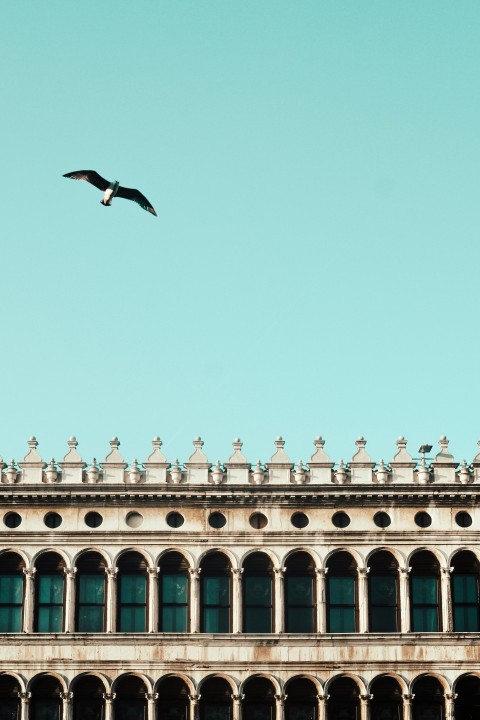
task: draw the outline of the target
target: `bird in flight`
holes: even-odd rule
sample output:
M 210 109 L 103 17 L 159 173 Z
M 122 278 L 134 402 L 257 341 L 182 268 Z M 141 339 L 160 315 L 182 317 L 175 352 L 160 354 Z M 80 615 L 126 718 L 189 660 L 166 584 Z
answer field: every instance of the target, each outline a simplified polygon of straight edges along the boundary
M 104 192 L 104 196 L 100 202 L 105 206 L 110 206 L 114 197 L 129 199 L 139 204 L 145 210 L 151 213 L 155 216 L 157 215 L 152 205 L 142 193 L 136 189 L 129 188 L 121 186 L 118 181 L 109 182 L 102 177 L 94 170 L 80 170 L 64 174 L 63 177 L 89 182 L 96 187 Z

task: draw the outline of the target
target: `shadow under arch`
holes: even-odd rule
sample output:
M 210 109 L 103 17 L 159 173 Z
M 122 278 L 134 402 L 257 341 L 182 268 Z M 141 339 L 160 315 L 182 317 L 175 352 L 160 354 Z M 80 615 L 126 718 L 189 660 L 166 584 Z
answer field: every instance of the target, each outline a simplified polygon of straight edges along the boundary
M 202 552 L 198 558 L 196 563 L 195 569 L 199 569 L 209 555 L 216 554 L 220 554 L 225 556 L 229 562 L 232 569 L 239 569 L 238 561 L 237 557 L 227 548 L 221 547 L 215 547 L 213 548 L 209 548 Z
M 112 567 L 112 559 L 110 555 L 106 551 L 96 545 L 91 547 L 83 548 L 76 553 L 75 554 L 72 559 L 72 566 L 76 567 L 77 562 L 81 559 L 83 555 L 88 554 L 92 554 L 94 553 L 100 555 L 104 560 L 107 567 Z
M 274 552 L 268 548 L 259 546 L 261 547 L 256 547 L 250 548 L 246 551 L 240 559 L 239 563 L 239 567 L 243 569 L 245 562 L 251 555 L 256 554 L 263 554 L 267 556 L 270 560 L 273 568 L 277 568 L 281 565 L 278 557 L 275 552 Z
M 195 561 L 191 553 L 184 548 L 180 546 L 172 546 L 162 550 L 158 555 L 155 560 L 155 566 L 161 566 L 161 562 L 163 557 L 171 553 L 177 553 L 183 556 L 190 569 L 193 569 L 195 566 Z
M 121 686 L 124 681 L 130 678 L 136 678 L 143 682 L 146 688 L 146 692 L 151 693 L 153 690 L 153 686 L 151 681 L 149 677 L 143 673 L 136 671 L 129 672 L 125 672 L 115 678 L 112 683 L 111 688 L 112 693 L 117 693 L 119 685 Z
M 131 546 L 133 547 L 122 548 L 113 559 L 113 567 L 117 566 L 122 557 L 127 554 L 137 554 L 141 556 L 144 560 L 146 564 L 147 568 L 153 568 L 153 563 L 152 558 L 148 552 L 141 547 L 137 546 Z
M 158 692 L 159 685 L 160 685 L 165 681 L 172 679 L 178 679 L 182 681 L 187 687 L 190 695 L 194 695 L 196 691 L 195 685 L 191 678 L 187 675 L 183 673 L 179 672 L 172 672 L 161 676 L 154 684 L 154 692 Z
M 297 553 L 304 553 L 310 555 L 314 563 L 316 568 L 319 569 L 323 567 L 323 562 L 321 558 L 316 551 L 309 547 L 305 546 L 299 546 L 295 548 L 288 551 L 283 557 L 280 562 L 280 566 L 284 567 L 289 558 L 293 555 Z

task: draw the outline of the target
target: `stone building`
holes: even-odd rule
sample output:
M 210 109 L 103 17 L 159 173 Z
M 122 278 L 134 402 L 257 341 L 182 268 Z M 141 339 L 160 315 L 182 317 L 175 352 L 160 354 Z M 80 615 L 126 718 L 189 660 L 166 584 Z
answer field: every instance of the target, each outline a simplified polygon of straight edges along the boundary
M 444 436 L 432 461 L 413 459 L 401 437 L 391 463 L 372 461 L 362 437 L 350 462 L 331 462 L 319 437 L 308 464 L 292 464 L 279 437 L 269 462 L 250 464 L 238 439 L 227 462 L 211 464 L 204 452 L 201 438 L 194 441 L 194 452 L 184 465 L 166 460 L 160 439 L 153 439 L 153 451 L 143 464 L 124 462 L 116 437 L 103 463 L 86 466 L 72 437 L 62 462 L 43 462 L 34 437 L 22 462 L 6 464 L 0 457 L 1 480 L 0 497 L 0 720 L 335 720 L 472 720 L 480 717 L 479 512 L 480 452 L 470 464 L 455 462 Z

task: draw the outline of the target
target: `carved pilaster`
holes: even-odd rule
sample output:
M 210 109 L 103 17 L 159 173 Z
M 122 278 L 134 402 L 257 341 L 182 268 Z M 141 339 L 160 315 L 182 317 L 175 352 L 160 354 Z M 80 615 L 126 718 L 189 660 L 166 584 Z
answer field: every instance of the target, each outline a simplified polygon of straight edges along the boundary
M 244 694 L 232 694 L 231 698 L 233 702 L 233 711 L 232 720 L 242 720 L 242 711 L 241 704 L 245 696 Z
M 284 575 L 286 568 L 284 567 L 276 567 L 274 570 L 274 601 L 275 615 L 273 632 L 278 633 L 284 632 Z
M 148 569 L 148 632 L 158 632 L 158 618 L 159 614 L 158 603 L 158 581 L 159 567 L 152 567 Z
M 315 629 L 317 633 L 326 633 L 326 576 L 329 568 L 315 568 L 316 580 L 316 627 Z
M 30 569 L 24 568 L 23 572 L 25 576 L 25 599 L 24 603 L 23 626 L 24 632 L 29 633 L 33 632 L 34 601 L 35 585 L 34 579 L 36 570 L 35 568 Z
M 412 702 L 415 694 L 403 694 L 403 720 L 412 720 Z
M 371 694 L 361 694 L 360 697 L 360 720 L 369 720 L 370 716 L 370 702 L 373 697 Z
M 232 578 L 232 633 L 238 633 L 242 632 L 243 624 L 243 613 L 242 590 L 242 580 L 243 568 L 235 569 L 231 568 Z
M 318 720 L 326 720 L 326 707 L 329 696 L 328 693 L 324 695 L 317 695 L 317 702 Z
M 288 696 L 284 694 L 275 694 L 276 708 L 276 720 L 284 720 L 285 712 L 285 702 Z M 281 570 L 284 571 L 284 569 Z M 282 574 L 283 577 L 283 571 Z
M 19 692 L 18 696 L 20 700 L 20 720 L 28 720 L 29 716 L 29 702 L 31 698 L 31 692 Z
M 158 698 L 158 693 L 146 693 L 147 705 L 147 720 L 156 720 L 156 702 Z
M 190 633 L 198 633 L 200 630 L 200 618 L 199 614 L 200 608 L 200 578 L 201 568 L 195 568 L 193 569 L 189 569 L 190 579 Z
M 439 629 L 445 632 L 451 632 L 453 628 L 451 593 L 451 572 L 453 571 L 453 567 L 443 567 L 441 570 L 441 603 L 442 615 L 441 626 Z
M 64 630 L 66 633 L 74 632 L 75 610 L 75 584 L 77 569 L 76 567 L 66 568 L 65 566 L 64 571 L 66 584 L 65 595 Z
M 62 720 L 71 720 L 72 716 L 72 708 L 73 692 L 61 692 L 60 695 L 63 703 L 62 716 Z
M 110 567 L 105 569 L 107 580 L 107 602 L 106 625 L 107 632 L 115 632 L 116 628 L 116 591 L 118 568 L 116 567 Z
M 445 720 L 454 720 L 455 714 L 454 709 L 455 701 L 458 696 L 456 693 L 445 693 Z
M 113 716 L 113 704 L 117 693 L 103 693 L 103 697 L 105 704 L 104 720 L 112 720 Z
M 358 594 L 358 630 L 361 634 L 367 632 L 368 626 L 368 612 L 367 589 L 367 579 L 370 568 L 366 567 L 360 568 L 360 566 L 357 570 Z
M 192 695 L 189 695 L 190 704 L 189 707 L 189 720 L 198 720 L 199 713 L 198 712 L 198 707 L 201 696 L 202 695 L 196 694 Z
M 404 568 L 398 567 L 399 581 L 399 589 L 400 611 L 400 633 L 408 633 L 410 629 L 410 603 L 409 580 L 409 574 L 411 570 L 411 567 L 406 567 Z

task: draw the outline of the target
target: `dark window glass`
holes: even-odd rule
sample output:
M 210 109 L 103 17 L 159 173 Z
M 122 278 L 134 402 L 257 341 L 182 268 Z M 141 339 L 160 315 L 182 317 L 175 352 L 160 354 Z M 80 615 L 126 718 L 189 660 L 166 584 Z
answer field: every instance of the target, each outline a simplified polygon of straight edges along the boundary
M 227 521 L 225 516 L 219 512 L 215 512 L 209 515 L 208 520 L 209 524 L 212 528 L 219 529 L 225 526 Z
M 369 589 L 369 594 L 370 632 L 397 632 L 397 582 L 395 576 L 370 575 L 368 579 Z
M 44 519 L 44 522 L 46 526 L 52 529 L 59 527 L 62 523 L 62 518 L 59 514 L 55 512 L 51 512 L 46 515 Z
M 391 519 L 389 515 L 385 512 L 379 512 L 374 515 L 374 522 L 377 527 L 381 528 L 385 528 L 389 527 L 391 523 Z
M 246 576 L 244 580 L 244 631 L 250 633 L 272 633 L 272 580 L 270 576 Z
M 308 576 L 302 577 L 287 575 L 285 579 L 286 585 L 286 631 L 292 633 L 310 633 L 314 632 L 314 591 L 313 578 Z
M 426 528 L 430 526 L 432 522 L 432 518 L 431 517 L 427 512 L 422 511 L 415 514 L 415 522 L 418 526 L 422 528 Z
M 309 519 L 306 514 L 301 512 L 297 512 L 292 515 L 291 520 L 292 525 L 298 529 L 302 529 L 309 525 Z
M 142 574 L 120 574 L 119 616 L 119 632 L 145 632 L 146 628 L 146 576 Z
M 80 632 L 104 632 L 105 603 L 105 574 L 94 574 L 86 575 L 81 574 L 78 578 L 77 590 L 78 594 L 77 621 L 77 630 Z
M 17 528 L 21 524 L 22 520 L 21 516 L 15 512 L 9 512 L 4 517 L 4 524 L 8 527 L 12 529 Z
M 414 700 L 412 711 L 413 720 L 443 720 L 443 709 L 441 703 L 435 702 L 415 702 Z
M 387 701 L 375 700 L 375 697 L 370 706 L 370 720 L 402 720 L 402 709 L 400 703 L 393 701 Z
M 144 700 L 134 698 L 132 699 L 122 698 L 119 700 L 117 699 L 115 707 L 115 720 L 146 720 L 146 705 Z
M 336 528 L 346 528 L 350 523 L 350 519 L 346 512 L 341 511 L 336 513 L 332 517 L 332 522 Z
M 74 720 L 103 720 L 103 701 L 98 698 L 85 698 L 75 698 L 73 705 L 73 714 Z
M 92 528 L 96 528 L 100 526 L 103 522 L 103 517 L 97 512 L 93 511 L 86 514 L 85 518 L 85 522 L 88 526 Z
M 472 519 L 471 515 L 467 512 L 463 511 L 456 513 L 455 520 L 457 524 L 457 525 L 463 528 L 470 527 L 472 524 Z
M 166 632 L 183 633 L 187 632 L 188 587 L 188 579 L 186 574 L 165 574 L 161 576 L 161 609 L 160 628 L 161 632 Z
M 37 632 L 46 633 L 57 633 L 62 632 L 63 628 L 64 579 L 64 575 L 55 574 L 49 575 L 45 574 L 37 577 Z
M 0 720 L 17 720 L 20 716 L 19 709 L 19 703 L 18 699 L 10 698 L 0 698 Z
M 347 702 L 343 703 L 338 701 L 333 701 L 329 700 L 327 703 L 327 720 L 357 720 L 358 716 L 356 703 Z
M 250 518 L 249 522 L 252 527 L 256 529 L 262 529 L 266 527 L 268 523 L 267 517 L 261 513 L 254 513 Z
M 314 704 L 307 702 L 303 703 L 295 701 L 296 702 L 290 702 L 286 704 L 285 715 L 286 720 L 316 720 L 316 708 Z
M 452 589 L 454 632 L 478 632 L 480 629 L 479 616 L 479 594 L 478 579 L 476 575 L 472 574 L 455 574 L 452 577 L 453 583 Z
M 230 720 L 231 714 L 231 708 L 229 703 L 211 702 L 205 702 L 203 706 L 203 720 Z
M 327 576 L 328 606 L 328 632 L 337 633 L 355 632 L 355 578 L 350 576 Z
M 0 633 L 12 633 L 21 632 L 22 628 L 23 583 L 23 575 L 17 574 L 0 575 Z
M 33 720 L 61 720 L 61 708 L 60 701 L 55 698 L 39 698 L 32 700 L 32 712 Z
M 202 632 L 213 633 L 228 633 L 230 626 L 230 582 L 229 577 L 223 576 L 204 576 L 202 579 Z
M 172 512 L 167 515 L 166 520 L 168 525 L 173 528 L 177 528 L 181 527 L 184 523 L 184 517 L 180 513 L 176 512 Z
M 439 628 L 438 589 L 438 581 L 436 577 L 428 576 L 412 576 L 411 581 L 412 615 L 412 632 L 437 632 Z
M 273 720 L 274 716 L 274 708 L 270 703 L 250 702 L 244 703 L 243 710 L 243 720 Z
M 159 699 L 157 703 L 157 720 L 188 720 L 188 706 L 186 702 L 181 700 L 163 700 Z

